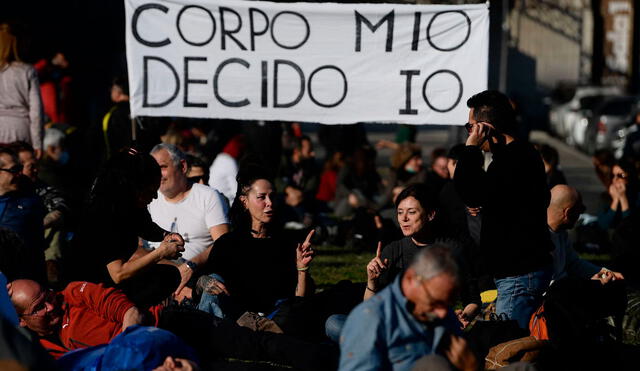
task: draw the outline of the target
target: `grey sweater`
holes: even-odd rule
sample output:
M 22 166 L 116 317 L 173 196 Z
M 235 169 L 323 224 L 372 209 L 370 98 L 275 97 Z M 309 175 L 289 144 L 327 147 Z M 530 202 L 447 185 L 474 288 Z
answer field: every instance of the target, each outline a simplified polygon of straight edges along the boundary
M 19 62 L 14 62 L 0 68 L 0 143 L 9 143 L 20 139 L 32 144 L 35 149 L 42 149 L 43 111 L 37 74 L 33 66 Z

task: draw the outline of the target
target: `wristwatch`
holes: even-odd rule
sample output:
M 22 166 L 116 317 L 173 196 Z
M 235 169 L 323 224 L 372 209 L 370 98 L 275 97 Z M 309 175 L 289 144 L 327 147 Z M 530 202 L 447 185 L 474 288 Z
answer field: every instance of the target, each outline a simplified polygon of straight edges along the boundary
M 184 264 L 185 264 L 193 271 L 195 271 L 197 269 L 198 265 L 195 263 L 191 261 L 187 260 Z

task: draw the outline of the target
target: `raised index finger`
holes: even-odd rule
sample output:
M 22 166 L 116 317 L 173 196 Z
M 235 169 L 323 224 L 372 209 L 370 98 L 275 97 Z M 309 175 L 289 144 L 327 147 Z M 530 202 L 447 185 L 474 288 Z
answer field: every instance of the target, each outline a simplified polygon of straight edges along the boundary
M 378 257 L 378 259 L 381 255 L 381 250 L 382 246 L 381 245 L 381 241 L 379 241 L 377 247 L 376 253 L 376 257 Z
M 315 229 L 312 229 L 307 236 L 304 242 L 304 244 L 308 244 L 312 243 L 310 241 L 312 237 L 315 232 Z

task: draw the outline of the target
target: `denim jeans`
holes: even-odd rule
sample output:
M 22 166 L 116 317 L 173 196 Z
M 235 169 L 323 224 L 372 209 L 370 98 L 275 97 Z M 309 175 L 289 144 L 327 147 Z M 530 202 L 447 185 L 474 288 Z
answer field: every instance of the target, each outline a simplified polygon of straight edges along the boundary
M 202 311 L 213 315 L 219 318 L 224 319 L 230 314 L 228 309 L 228 307 L 232 305 L 229 301 L 229 297 L 226 295 L 216 295 L 203 292 L 199 304 L 196 308 Z M 224 279 L 220 276 L 216 274 L 210 274 L 209 276 L 217 280 L 222 283 L 224 283 Z
M 496 314 L 500 315 L 504 313 L 508 319 L 516 320 L 521 328 L 527 329 L 531 315 L 542 304 L 543 295 L 549 285 L 553 271 L 551 265 L 542 270 L 533 272 L 523 275 L 495 279 L 498 294 L 496 302 Z

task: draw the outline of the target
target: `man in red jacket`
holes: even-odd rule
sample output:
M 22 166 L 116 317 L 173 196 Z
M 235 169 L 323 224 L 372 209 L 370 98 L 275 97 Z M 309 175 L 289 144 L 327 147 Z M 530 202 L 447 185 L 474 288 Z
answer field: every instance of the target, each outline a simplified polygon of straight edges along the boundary
M 15 280 L 7 285 L 9 295 L 19 317 L 19 326 L 26 327 L 38 335 L 41 343 L 56 360 L 67 352 L 75 349 L 108 343 L 128 326 L 143 323 L 143 315 L 120 290 L 86 282 L 72 282 L 62 291 L 58 293 L 45 289 L 36 282 L 29 280 Z M 160 305 L 149 309 L 145 316 L 153 317 L 153 325 L 169 331 L 180 337 L 200 354 L 214 358 L 218 356 L 255 360 L 265 360 L 291 364 L 295 369 L 319 371 L 337 368 L 337 353 L 335 349 L 319 344 L 313 344 L 286 335 L 266 332 L 255 332 L 231 322 L 221 320 L 207 313 L 196 310 L 164 308 Z
M 86 282 L 72 282 L 62 291 L 58 293 L 45 289 L 35 281 L 29 280 L 17 280 L 8 284 L 9 295 L 19 316 L 19 323 L 21 327 L 26 327 L 35 332 L 40 338 L 41 343 L 56 359 L 67 351 L 107 343 L 129 326 L 142 323 L 142 315 L 129 299 L 120 290 Z

